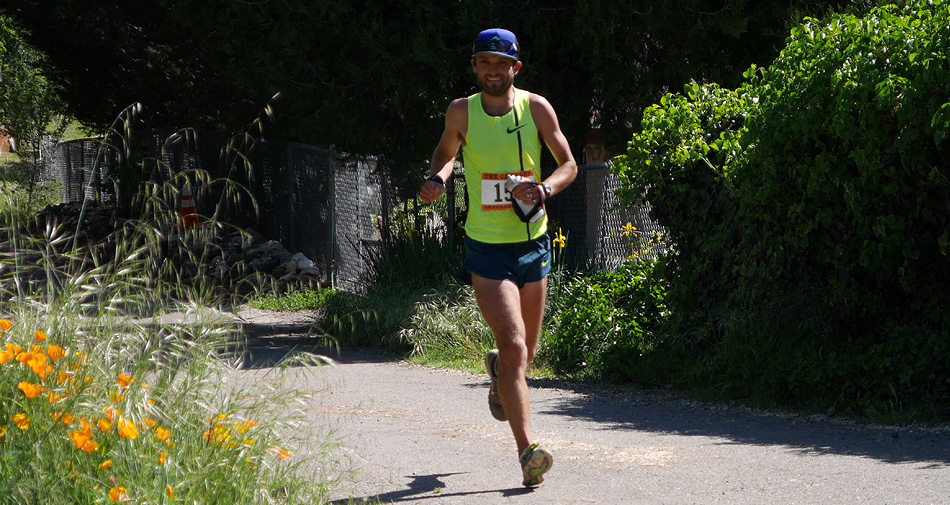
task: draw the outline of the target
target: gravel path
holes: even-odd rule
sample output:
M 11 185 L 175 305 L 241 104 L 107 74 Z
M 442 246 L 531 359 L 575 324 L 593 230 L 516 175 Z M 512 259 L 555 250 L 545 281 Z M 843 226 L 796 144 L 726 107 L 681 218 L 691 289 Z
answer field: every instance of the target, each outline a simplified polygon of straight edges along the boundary
M 494 421 L 487 408 L 487 376 L 410 365 L 380 352 L 347 350 L 329 355 L 338 362 L 315 375 L 291 375 L 295 387 L 322 392 L 308 408 L 316 423 L 338 427 L 342 442 L 358 457 L 361 475 L 338 492 L 333 503 L 360 502 L 442 504 L 838 504 L 950 504 L 950 430 L 877 428 L 829 419 L 763 413 L 689 401 L 673 394 L 602 389 L 548 381 L 530 381 L 533 423 L 536 437 L 555 455 L 555 464 L 542 487 L 532 490 L 523 489 L 514 444 L 507 424 Z M 279 357 L 298 339 L 307 321 L 299 319 L 275 326 L 289 317 L 254 311 L 242 313 L 252 345 L 251 352 L 258 368 Z M 245 372 L 250 379 L 261 370 L 249 369 Z

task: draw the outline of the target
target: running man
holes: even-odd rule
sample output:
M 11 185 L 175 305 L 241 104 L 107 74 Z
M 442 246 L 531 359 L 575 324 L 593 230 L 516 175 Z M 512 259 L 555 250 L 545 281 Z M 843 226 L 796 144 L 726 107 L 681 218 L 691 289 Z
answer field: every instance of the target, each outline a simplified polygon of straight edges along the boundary
M 515 439 L 525 486 L 537 486 L 552 465 L 554 457 L 532 439 L 526 367 L 535 357 L 540 337 L 551 257 L 546 214 L 535 220 L 515 213 L 513 198 L 531 208 L 543 206 L 545 200 L 565 189 L 576 178 L 577 166 L 552 106 L 544 97 L 513 87 L 514 79 L 522 68 L 516 36 L 508 30 L 490 29 L 480 32 L 474 44 L 471 64 L 482 92 L 452 101 L 446 112 L 445 128 L 431 161 L 431 176 L 421 188 L 420 197 L 427 204 L 444 194 L 444 184 L 453 174 L 456 155 L 461 147 L 470 204 L 465 229 L 465 271 L 470 274 L 479 309 L 495 338 L 497 348 L 489 352 L 485 360 L 490 379 L 489 406 L 494 418 L 509 423 Z M 547 179 L 541 181 L 540 164 L 542 140 L 559 165 Z M 522 182 L 508 192 L 505 187 L 508 174 L 523 177 Z

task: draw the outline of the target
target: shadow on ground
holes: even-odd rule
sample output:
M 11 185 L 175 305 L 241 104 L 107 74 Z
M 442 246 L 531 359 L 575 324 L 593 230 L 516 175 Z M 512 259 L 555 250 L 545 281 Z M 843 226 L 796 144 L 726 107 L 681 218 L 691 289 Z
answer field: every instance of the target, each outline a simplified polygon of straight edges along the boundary
M 332 338 L 319 334 L 314 324 L 300 323 L 241 323 L 241 333 L 245 337 L 244 350 L 243 369 L 257 369 L 270 368 L 282 363 L 297 366 L 290 358 L 299 353 L 308 353 L 325 356 L 340 364 L 355 363 L 380 363 L 401 360 L 399 355 L 376 349 L 362 348 L 339 348 Z
M 666 435 L 716 437 L 722 439 L 721 444 L 741 444 L 781 446 L 805 456 L 831 454 L 871 458 L 889 463 L 918 465 L 918 469 L 945 469 L 950 467 L 950 431 L 945 428 L 902 428 L 875 426 L 820 416 L 811 417 L 785 413 L 771 413 L 721 404 L 692 401 L 680 395 L 659 391 L 626 390 L 617 392 L 602 388 L 551 381 L 532 381 L 531 387 L 569 389 L 581 394 L 536 403 L 533 408 L 540 413 L 584 420 L 597 424 L 604 430 L 636 430 Z
M 533 488 L 516 488 L 496 490 L 471 491 L 461 492 L 446 492 L 442 478 L 459 474 L 451 473 L 420 476 L 406 476 L 411 480 L 407 489 L 361 498 L 348 498 L 332 501 L 328 505 L 354 505 L 374 503 L 393 503 L 410 502 L 417 503 L 423 500 L 434 500 L 479 495 L 497 495 L 500 501 L 509 497 L 533 493 Z

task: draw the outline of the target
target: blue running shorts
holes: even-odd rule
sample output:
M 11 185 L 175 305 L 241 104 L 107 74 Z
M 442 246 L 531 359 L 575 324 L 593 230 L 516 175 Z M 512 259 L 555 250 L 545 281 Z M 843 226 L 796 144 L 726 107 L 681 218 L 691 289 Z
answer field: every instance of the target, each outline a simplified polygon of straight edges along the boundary
M 465 237 L 465 265 L 462 273 L 464 282 L 470 283 L 471 273 L 486 278 L 500 280 L 511 280 L 520 288 L 527 283 L 539 281 L 549 274 L 551 266 L 551 246 L 549 237 L 545 235 L 538 239 L 526 242 L 499 244 L 491 244 L 476 241 Z

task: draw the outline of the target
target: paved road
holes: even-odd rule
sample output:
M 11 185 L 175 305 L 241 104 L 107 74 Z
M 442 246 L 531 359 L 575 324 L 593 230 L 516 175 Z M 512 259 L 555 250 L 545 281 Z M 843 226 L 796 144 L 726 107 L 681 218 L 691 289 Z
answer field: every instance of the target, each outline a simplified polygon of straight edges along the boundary
M 316 421 L 338 427 L 342 442 L 360 457 L 361 475 L 334 495 L 335 503 L 346 503 L 348 498 L 385 503 L 473 504 L 950 504 L 950 431 L 867 427 L 829 419 L 767 414 L 688 401 L 669 394 L 606 390 L 552 382 L 530 382 L 535 436 L 555 455 L 555 464 L 543 485 L 533 491 L 520 487 L 520 470 L 508 424 L 495 421 L 487 409 L 487 376 L 414 366 L 377 352 L 344 350 L 333 367 L 326 367 L 315 377 L 299 373 L 297 387 L 321 392 L 308 408 Z M 254 357 L 259 364 L 282 354 L 287 341 L 252 337 Z

